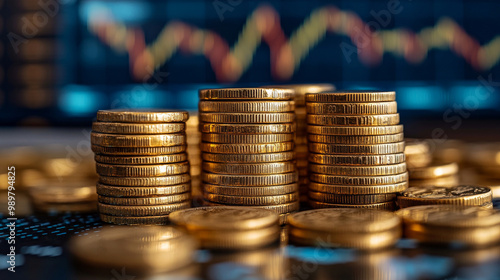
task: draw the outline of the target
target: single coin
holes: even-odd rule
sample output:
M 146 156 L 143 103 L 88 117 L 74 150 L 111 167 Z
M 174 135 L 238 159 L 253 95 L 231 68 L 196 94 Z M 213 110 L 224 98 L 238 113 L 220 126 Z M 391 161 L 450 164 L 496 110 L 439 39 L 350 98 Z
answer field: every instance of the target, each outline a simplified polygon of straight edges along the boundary
M 204 197 L 206 200 L 222 204 L 237 205 L 261 206 L 266 205 L 275 205 L 293 202 L 299 199 L 299 192 L 294 192 L 296 193 L 291 193 L 282 195 L 268 196 L 233 196 L 217 194 L 208 193 L 204 193 Z
M 355 204 L 337 204 L 322 202 L 312 200 L 308 200 L 311 207 L 315 209 L 326 208 L 354 208 L 375 209 L 381 210 L 394 211 L 396 208 L 396 204 L 393 202 L 387 202 L 371 204 L 353 205 Z
M 154 164 L 164 164 L 182 162 L 187 161 L 188 157 L 186 153 L 180 153 L 178 154 L 173 154 L 153 156 L 112 156 L 96 154 L 95 159 L 96 162 L 117 165 L 131 165 Z
M 148 135 L 129 135 L 107 134 L 103 134 L 99 133 L 91 132 L 91 141 L 93 145 L 108 147 L 159 147 L 176 146 L 185 144 L 186 140 L 186 134 L 170 134 Z
M 211 173 L 234 174 L 244 175 L 249 174 L 257 175 L 266 174 L 273 174 L 294 172 L 296 169 L 295 162 L 290 161 L 288 162 L 282 162 L 260 163 L 252 163 L 246 164 L 236 163 L 238 164 L 230 163 L 223 163 L 203 162 L 202 166 L 203 170 Z
M 159 205 L 137 206 L 125 206 L 111 205 L 100 203 L 98 203 L 98 208 L 100 213 L 105 214 L 116 216 L 153 216 L 166 215 L 178 210 L 189 208 L 191 205 L 191 200 L 173 204 Z
M 185 152 L 187 147 L 186 145 L 173 146 L 163 147 L 105 147 L 97 145 L 91 145 L 92 151 L 97 154 L 118 155 L 154 155 L 171 154 L 175 154 Z
M 191 198 L 191 193 L 183 193 L 179 194 L 169 195 L 164 196 L 146 197 L 111 197 L 99 195 L 97 200 L 102 203 L 114 205 L 135 206 L 154 205 L 158 205 L 171 204 L 185 201 Z
M 233 134 L 270 134 L 291 133 L 295 132 L 295 126 L 293 123 L 283 124 L 226 124 L 208 123 L 200 124 L 200 131 L 203 133 Z
M 213 134 L 204 133 L 202 136 L 202 141 L 206 142 L 217 143 L 240 143 L 251 144 L 272 143 L 294 141 L 294 134 L 292 133 L 284 134 L 286 133 L 278 134 L 265 134 L 247 135 L 225 134 Z
M 372 126 L 324 126 L 309 125 L 307 128 L 307 132 L 311 134 L 326 135 L 335 135 L 358 136 L 383 135 L 399 134 L 403 132 L 403 125 Z
M 202 152 L 216 153 L 229 154 L 243 154 L 276 153 L 281 152 L 292 151 L 294 147 L 294 143 L 290 141 L 290 142 L 273 143 L 263 144 L 226 144 L 204 143 L 200 143 L 200 148 Z
M 189 182 L 191 178 L 189 172 L 184 174 L 174 175 L 169 176 L 151 177 L 121 177 L 99 176 L 99 182 L 103 184 L 115 186 L 145 187 L 163 186 L 167 186 L 183 184 Z
M 178 123 L 187 121 L 189 117 L 188 111 L 155 109 L 149 110 L 143 110 L 129 109 L 125 110 L 121 109 L 116 110 L 99 110 L 97 113 L 97 121 L 104 122 L 136 123 Z
M 385 102 L 363 103 L 319 103 L 307 102 L 306 109 L 308 114 L 323 115 L 376 115 L 393 114 L 397 113 L 397 103 L 394 101 L 390 102 Z
M 332 92 L 310 93 L 306 94 L 306 101 L 309 102 L 386 102 L 395 100 L 396 94 L 394 91 L 386 91 L 388 92 L 380 91 L 339 91 L 337 92 Z
M 96 163 L 96 170 L 98 174 L 103 176 L 126 177 L 149 177 L 162 176 L 175 175 L 189 172 L 189 162 L 185 161 L 185 162 L 171 164 L 153 165 L 110 165 L 106 164 Z
M 351 195 L 337 194 L 318 192 L 308 191 L 308 197 L 313 200 L 323 202 L 335 204 L 370 204 L 388 202 L 393 201 L 397 198 L 395 193 L 381 194 L 359 195 Z
M 403 163 L 405 162 L 405 154 L 401 153 L 382 155 L 335 155 L 319 154 L 309 153 L 309 161 L 315 163 L 330 165 L 387 165 Z
M 456 163 L 450 163 L 446 164 L 434 164 L 430 166 L 409 169 L 410 179 L 432 179 L 442 177 L 450 176 L 458 173 L 459 168 Z
M 115 224 L 120 225 L 168 225 L 168 215 L 160 216 L 133 217 L 114 216 L 103 214 L 99 215 L 103 222 Z
M 367 145 L 378 144 L 392 143 L 404 141 L 404 136 L 402 132 L 398 134 L 385 135 L 369 136 L 346 136 L 328 135 L 324 135 L 308 134 L 308 142 L 335 144 Z
M 287 194 L 297 192 L 299 188 L 298 184 L 294 183 L 294 184 L 283 185 L 273 186 L 249 186 L 245 187 L 229 186 L 223 186 L 211 184 L 202 184 L 203 190 L 208 193 L 225 195 L 234 196 L 271 196 Z
M 121 186 L 114 186 L 102 184 L 98 183 L 96 187 L 97 194 L 104 196 L 113 197 L 145 197 L 158 196 L 173 195 L 188 192 L 191 190 L 191 185 L 190 183 L 168 186 L 139 187 Z
M 272 88 L 276 87 L 277 88 L 284 88 L 291 89 L 293 90 L 295 94 L 295 98 L 294 99 L 296 103 L 297 106 L 305 106 L 306 102 L 305 95 L 308 93 L 315 93 L 327 91 L 331 91 L 335 90 L 335 86 L 331 84 L 325 84 L 327 83 L 323 84 L 296 84 L 276 85 L 269 86 Z
M 200 112 L 220 112 L 245 113 L 256 112 L 254 113 L 267 112 L 275 113 L 284 112 L 293 112 L 295 109 L 295 105 L 294 101 L 248 101 L 244 102 L 238 101 L 200 101 L 198 105 Z
M 402 192 L 400 196 L 398 196 L 398 204 L 400 208 L 404 208 L 412 206 L 435 204 L 451 204 L 465 206 L 479 206 L 492 201 L 492 194 L 490 188 L 482 187 L 461 185 L 449 188 L 441 187 L 426 187 L 410 188 Z
M 299 201 L 295 201 L 295 202 L 274 205 L 252 206 L 244 206 L 245 208 L 264 209 L 270 210 L 278 214 L 285 214 L 290 213 L 296 211 L 298 211 L 300 207 L 300 203 Z M 220 203 L 204 200 L 205 205 L 212 206 L 232 206 Z M 237 206 L 240 207 L 244 207 L 242 206 Z
M 93 122 L 92 127 L 92 131 L 97 132 L 111 134 L 158 134 L 179 133 L 184 132 L 186 127 L 185 123 L 143 123 L 139 124 L 129 123 L 103 122 Z
M 204 89 L 199 91 L 200 100 L 293 100 L 294 96 L 294 91 L 290 89 L 266 88 L 222 88 L 220 89 Z
M 340 185 L 324 184 L 313 182 L 309 182 L 309 190 L 318 192 L 335 194 L 356 195 L 383 194 L 395 193 L 403 191 L 408 188 L 408 182 L 403 182 L 391 184 L 379 185 L 363 185 L 359 186 L 345 185 Z
M 294 160 L 295 156 L 293 152 L 288 152 L 275 153 L 261 154 L 219 154 L 207 153 L 205 152 L 201 155 L 203 160 L 211 162 L 236 163 L 258 163 L 277 162 Z
M 312 173 L 309 174 L 309 178 L 311 181 L 325 184 L 344 185 L 385 185 L 399 183 L 404 182 L 408 180 L 408 172 L 394 175 L 378 176 L 351 176 L 331 175 Z
M 406 145 L 405 149 L 405 153 L 408 157 L 408 155 L 421 154 L 425 154 L 430 152 L 430 146 L 426 139 L 418 139 L 406 138 L 405 141 Z
M 389 175 L 393 175 L 400 174 L 406 172 L 406 163 L 402 163 L 393 165 L 367 166 L 350 166 L 332 165 L 328 165 L 309 163 L 308 167 L 311 172 L 323 174 L 338 175 L 363 176 L 372 176 Z
M 291 123 L 295 120 L 295 113 L 200 113 L 199 117 L 201 122 L 216 123 L 236 123 L 261 124 L 259 123 L 266 124 Z
M 307 114 L 307 122 L 312 125 L 333 126 L 341 125 L 348 126 L 382 126 L 395 125 L 399 124 L 400 119 L 399 114 L 375 115 L 367 115 L 363 116 L 353 115 L 315 115 Z
M 259 175 L 248 175 L 244 176 L 238 175 L 216 174 L 212 173 L 202 172 L 201 174 L 203 182 L 211 184 L 231 186 L 272 186 L 289 184 L 298 182 L 298 173 L 294 172 L 281 174 Z
M 361 154 L 365 155 L 370 154 L 395 154 L 404 152 L 404 142 L 399 142 L 395 143 L 380 144 L 366 145 L 354 145 L 336 144 L 314 143 L 308 143 L 309 151 L 313 153 L 328 154 Z

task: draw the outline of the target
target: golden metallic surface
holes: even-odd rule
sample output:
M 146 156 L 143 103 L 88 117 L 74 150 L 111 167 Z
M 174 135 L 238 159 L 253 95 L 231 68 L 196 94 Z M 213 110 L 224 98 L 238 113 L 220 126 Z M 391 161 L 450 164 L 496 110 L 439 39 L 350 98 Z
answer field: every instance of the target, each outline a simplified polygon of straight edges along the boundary
M 403 191 L 408 188 L 408 181 L 403 182 L 390 184 L 380 185 L 363 185 L 359 186 L 347 185 L 340 185 L 324 184 L 313 182 L 309 182 L 309 189 L 312 191 L 335 194 L 356 195 L 384 194 L 394 193 Z
M 298 184 L 294 183 L 294 184 L 283 185 L 273 186 L 246 186 L 241 187 L 235 186 L 223 186 L 211 184 L 203 184 L 202 186 L 204 191 L 208 193 L 225 195 L 236 196 L 271 196 L 287 194 L 297 192 L 299 188 Z
M 156 177 L 161 176 L 176 175 L 189 172 L 190 167 L 189 162 L 185 161 L 185 162 L 176 163 L 172 164 L 150 165 L 112 165 L 106 164 L 96 163 L 96 170 L 98 174 L 103 176 L 126 177 Z
M 319 154 L 309 153 L 309 161 L 314 163 L 332 165 L 388 165 L 404 163 L 405 161 L 405 154 L 401 153 L 382 155 L 335 155 Z
M 99 215 L 103 222 L 115 224 L 120 225 L 168 225 L 168 215 L 158 216 L 133 217 L 115 216 L 108 215 L 104 214 Z
M 84 180 L 62 180 L 53 179 L 55 180 L 41 181 L 29 188 L 29 194 L 35 202 L 46 203 L 71 203 L 92 202 L 96 201 L 96 190 L 94 181 Z
M 315 115 L 307 114 L 307 123 L 314 125 L 329 126 L 382 126 L 395 125 L 399 124 L 400 118 L 399 114 L 375 115 L 357 116 L 359 115 Z
M 352 176 L 330 175 L 313 173 L 309 174 L 309 179 L 313 182 L 321 183 L 325 184 L 342 185 L 363 185 L 361 186 L 370 185 L 385 185 L 399 183 L 404 182 L 408 180 L 408 172 L 395 175 L 377 176 Z
M 391 165 L 367 166 L 353 166 L 331 165 L 325 165 L 321 164 L 309 163 L 308 167 L 311 172 L 323 174 L 338 175 L 363 176 L 372 176 L 391 175 L 400 174 L 406 172 L 406 164 L 402 163 Z
M 104 134 L 93 132 L 91 134 L 91 144 L 106 147 L 160 147 L 177 146 L 182 145 L 186 143 L 186 134 L 170 134 L 148 135 L 128 135 L 108 134 Z
M 408 157 L 408 155 L 419 154 L 423 154 L 430 153 L 430 146 L 426 139 L 420 139 L 406 138 L 405 141 L 406 142 L 405 153 Z
M 186 183 L 177 185 L 165 186 L 155 186 L 155 185 L 144 187 L 117 186 L 107 185 L 98 183 L 96 187 L 97 194 L 104 196 L 113 197 L 147 197 L 158 196 L 173 195 L 188 192 L 192 189 L 190 183 Z
M 190 181 L 190 176 L 188 172 L 184 174 L 174 175 L 169 176 L 153 177 L 117 177 L 103 176 L 99 176 L 99 182 L 103 184 L 117 186 L 143 187 L 158 186 L 166 186 L 177 185 L 187 183 Z
M 335 135 L 358 136 L 363 136 L 386 135 L 403 133 L 403 125 L 372 126 L 324 126 L 308 125 L 307 128 L 307 132 L 311 134 L 326 135 Z
M 200 101 L 198 105 L 200 112 L 207 112 L 246 113 L 258 113 L 267 112 L 272 113 L 287 112 L 291 112 L 295 110 L 295 105 L 294 101 L 247 101 L 243 102 L 239 101 Z
M 480 179 L 479 184 L 479 185 L 489 187 L 491 190 L 493 199 L 500 198 L 500 180 L 490 180 Z
M 236 134 L 240 135 L 245 134 L 272 134 L 291 133 L 295 132 L 295 127 L 296 127 L 293 123 L 273 124 L 228 124 L 206 123 L 201 123 L 200 126 L 200 131 L 203 133 Z
M 399 142 L 395 143 L 382 144 L 364 145 L 355 145 L 335 144 L 313 143 L 308 143 L 309 151 L 313 153 L 330 154 L 353 154 L 370 155 L 391 154 L 402 153 L 404 150 L 404 142 Z
M 367 136 L 356 136 L 334 135 L 324 135 L 308 134 L 308 141 L 311 142 L 337 144 L 363 145 L 381 144 L 390 143 L 401 142 L 405 139 L 403 133 L 396 134 L 385 135 Z
M 397 103 L 394 101 L 390 102 L 362 103 L 320 103 L 306 102 L 306 109 L 308 114 L 321 115 L 378 115 L 393 114 L 397 113 Z
M 290 142 L 271 143 L 265 144 L 226 144 L 204 143 L 200 143 L 200 148 L 202 152 L 216 153 L 227 154 L 257 154 L 274 153 L 290 151 L 294 149 L 294 144 L 291 140 Z
M 470 145 L 469 150 L 467 153 L 467 161 L 479 167 L 488 166 L 500 166 L 500 142 L 492 142 L 488 143 L 482 143 Z
M 385 92 L 381 91 L 338 91 L 336 92 L 332 92 L 310 93 L 306 94 L 306 101 L 309 102 L 386 102 L 395 100 L 396 94 L 394 91 L 389 91 Z
M 479 206 L 492 201 L 492 193 L 490 189 L 485 187 L 469 186 L 462 185 L 449 188 L 441 187 L 426 187 L 410 188 L 402 192 L 397 201 L 400 208 L 422 205 L 445 204 L 449 204 L 465 206 Z
M 450 176 L 436 178 L 432 179 L 416 180 L 409 180 L 409 187 L 451 187 L 459 185 L 460 181 L 458 174 Z
M 125 165 L 162 164 L 174 163 L 187 161 L 188 157 L 187 153 L 180 153 L 176 154 L 172 154 L 153 156 L 112 156 L 96 154 L 95 157 L 95 161 L 99 163 L 103 163 L 117 165 Z
M 97 154 L 118 155 L 155 155 L 170 154 L 174 154 L 178 153 L 185 152 L 187 147 L 186 145 L 175 146 L 161 147 L 105 147 L 97 145 L 91 145 L 92 151 Z
M 96 132 L 102 133 L 113 134 L 160 134 L 177 133 L 184 132 L 186 128 L 186 123 L 143 123 L 139 124 L 131 123 L 101 122 L 93 122 L 92 126 L 92 130 Z
M 291 161 L 286 162 L 281 162 L 259 163 L 223 163 L 203 162 L 202 166 L 203 170 L 211 173 L 232 174 L 246 175 L 248 174 L 253 175 L 274 174 L 294 172 L 296 169 L 295 162 Z
M 454 163 L 448 163 L 446 164 L 434 164 L 429 166 L 414 168 L 409 169 L 410 179 L 433 179 L 441 177 L 451 176 L 458 173 L 459 169 L 458 164 Z
M 292 89 L 295 94 L 295 101 L 297 106 L 305 106 L 306 102 L 306 94 L 311 93 L 315 93 L 327 91 L 331 91 L 335 90 L 335 86 L 331 84 L 324 83 L 322 84 L 295 84 L 277 85 L 273 85 L 268 87 L 277 88 L 281 88 Z
M 202 172 L 201 174 L 203 182 L 211 184 L 230 186 L 272 186 L 289 184 L 298 182 L 298 173 L 294 172 L 281 174 L 259 175 L 248 175 L 244 176 L 238 175 L 216 174 L 212 173 Z
M 159 196 L 149 197 L 112 197 L 100 195 L 98 197 L 98 202 L 112 205 L 135 206 L 147 206 L 156 205 L 171 204 L 185 201 L 191 198 L 190 191 L 185 193 Z
M 425 167 L 431 164 L 433 156 L 433 155 L 429 153 L 415 154 L 406 154 L 405 152 L 406 157 L 406 161 L 408 168 L 414 168 Z
M 204 198 L 209 201 L 222 204 L 233 205 L 259 206 L 272 205 L 279 205 L 289 203 L 295 201 L 299 199 L 299 192 L 272 196 L 242 196 L 238 195 L 234 196 L 225 195 L 209 193 L 204 193 Z
M 294 133 L 270 134 L 261 134 L 247 135 L 225 134 L 216 134 L 202 133 L 202 141 L 206 142 L 217 143 L 238 143 L 253 144 L 272 143 L 294 141 Z
M 371 204 L 387 202 L 393 201 L 397 198 L 395 193 L 380 194 L 358 195 L 350 195 L 329 193 L 308 191 L 308 197 L 312 200 L 329 203 L 336 204 Z
M 296 155 L 291 151 L 289 152 L 274 153 L 260 154 L 216 154 L 204 152 L 201 156 L 203 160 L 210 162 L 236 163 L 256 163 L 277 162 L 294 160 Z
M 192 232 L 192 235 L 197 238 L 202 248 L 211 249 L 240 250 L 245 250 L 254 249 L 266 246 L 279 240 L 280 234 L 280 229 L 278 225 L 275 226 L 251 230 L 237 231 L 203 231 L 197 230 Z M 213 208 L 219 208 L 218 206 Z
M 199 91 L 199 96 L 200 100 L 293 100 L 294 96 L 294 91 L 289 89 L 265 88 L 223 88 L 219 89 L 204 89 Z
M 315 209 L 324 208 L 355 208 L 374 209 L 392 211 L 396 210 L 396 206 L 394 202 L 387 202 L 371 204 L 361 204 L 357 205 L 353 204 L 338 204 L 322 202 L 312 200 L 308 200 L 311 207 Z
M 115 110 L 99 110 L 97 113 L 97 121 L 104 122 L 134 123 L 174 123 L 185 122 L 189 119 L 189 115 L 186 111 L 178 110 L 143 110 L 127 109 L 125 110 L 119 109 Z
M 295 119 L 295 113 L 200 113 L 199 117 L 201 122 L 214 123 L 232 123 L 239 124 L 243 123 L 254 124 L 271 124 L 288 123 L 292 123 Z
M 189 208 L 191 205 L 191 200 L 183 202 L 173 204 L 159 205 L 137 206 L 121 206 L 98 203 L 98 208 L 100 213 L 105 214 L 116 216 L 135 216 L 133 217 L 142 216 L 153 216 L 166 215 L 178 210 Z
M 300 205 L 299 201 L 295 201 L 290 203 L 274 205 L 256 206 L 245 206 L 245 208 L 265 209 L 270 210 L 278 214 L 286 214 L 291 212 L 298 211 L 300 207 Z M 204 200 L 205 205 L 210 206 L 231 206 L 225 204 Z M 237 207 L 241 207 L 243 206 L 239 206 Z

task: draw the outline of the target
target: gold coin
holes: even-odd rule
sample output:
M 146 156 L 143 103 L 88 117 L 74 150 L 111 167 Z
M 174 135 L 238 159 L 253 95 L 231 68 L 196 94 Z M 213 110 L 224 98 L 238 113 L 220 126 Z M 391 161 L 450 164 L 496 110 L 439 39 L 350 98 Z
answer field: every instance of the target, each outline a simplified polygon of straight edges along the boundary
M 162 205 L 167 204 L 171 204 L 185 201 L 191 198 L 190 192 L 186 193 L 176 194 L 171 195 L 150 197 L 111 197 L 99 195 L 97 200 L 101 203 L 113 205 L 134 206 Z
M 299 192 L 294 192 L 296 193 L 291 193 L 282 195 L 268 196 L 233 196 L 217 194 L 208 193 L 204 193 L 204 198 L 209 201 L 223 204 L 234 205 L 262 206 L 265 205 L 275 205 L 289 203 L 295 201 L 299 199 Z
M 185 152 L 187 147 L 186 145 L 175 146 L 161 147 L 105 147 L 97 145 L 91 145 L 92 151 L 97 154 L 118 155 L 154 155 L 171 154 L 175 154 Z
M 230 163 L 223 163 L 203 162 L 202 168 L 205 171 L 213 173 L 232 174 L 239 174 L 237 175 L 250 174 L 258 175 L 267 174 L 273 174 L 294 172 L 296 170 L 295 163 L 291 161 L 287 162 L 282 162 L 260 163 L 252 163 L 246 164 L 236 163 L 238 164 Z
M 344 185 L 320 184 L 322 183 L 310 182 L 309 185 L 309 190 L 313 191 L 325 193 L 339 194 L 352 195 L 358 195 L 379 194 L 394 193 L 403 191 L 408 188 L 408 182 L 404 182 L 381 185 L 364 185 L 360 186 Z
M 166 186 L 177 185 L 186 183 L 190 181 L 191 177 L 188 172 L 184 174 L 175 175 L 156 177 L 117 177 L 103 176 L 99 176 L 99 182 L 103 184 L 115 186 L 145 187 L 162 186 Z
M 295 202 L 274 205 L 252 206 L 237 206 L 240 207 L 250 208 L 257 209 L 265 209 L 270 210 L 278 214 L 285 214 L 290 213 L 296 211 L 298 211 L 300 206 L 300 202 L 299 201 L 295 201 Z M 214 206 L 231 206 L 225 204 L 204 200 L 205 205 Z
M 235 163 L 260 163 L 288 161 L 293 160 L 295 157 L 294 153 L 290 151 L 290 152 L 273 153 L 263 154 L 220 154 L 206 153 L 206 152 L 202 154 L 202 159 L 206 161 L 212 162 Z
M 200 122 L 217 123 L 236 123 L 261 124 L 259 123 L 266 124 L 291 123 L 295 120 L 295 113 L 200 113 Z
M 450 176 L 458 173 L 459 168 L 456 163 L 450 163 L 446 164 L 436 164 L 429 166 L 417 168 L 413 168 L 409 169 L 410 179 L 432 179 L 442 177 Z
M 325 84 L 295 84 L 277 85 L 273 85 L 268 87 L 275 88 L 282 88 L 291 89 L 293 90 L 295 94 L 295 98 L 294 99 L 296 103 L 297 106 L 305 106 L 306 102 L 305 95 L 308 93 L 315 93 L 327 91 L 331 91 L 335 90 L 335 86 L 331 84 Z
M 208 193 L 219 194 L 233 196 L 271 196 L 287 194 L 297 192 L 299 189 L 298 184 L 294 183 L 294 184 L 283 185 L 273 186 L 248 186 L 244 187 L 232 186 L 224 186 L 209 184 L 203 184 L 202 186 L 204 191 Z
M 402 163 L 393 165 L 367 166 L 352 166 L 330 165 L 326 165 L 310 163 L 308 166 L 310 171 L 315 173 L 335 175 L 365 176 L 372 176 L 391 175 L 400 174 L 406 172 L 406 164 Z
M 179 133 L 184 132 L 186 127 L 185 123 L 143 123 L 139 124 L 129 123 L 98 122 L 93 122 L 92 126 L 92 130 L 96 132 L 111 134 L 160 134 Z
M 248 175 L 244 176 L 238 175 L 218 174 L 203 172 L 201 174 L 203 182 L 211 184 L 231 186 L 269 186 L 282 185 L 289 184 L 297 182 L 298 178 L 298 173 L 294 172 L 290 173 L 279 174 L 261 175 Z
M 174 123 L 185 122 L 189 119 L 189 115 L 186 111 L 170 110 L 135 110 L 129 109 L 125 110 L 119 109 L 117 110 L 99 110 L 97 113 L 97 121 L 106 122 L 136 123 Z
M 114 216 L 103 214 L 99 214 L 100 218 L 103 222 L 115 224 L 120 225 L 168 225 L 168 215 L 158 216 L 135 217 Z
M 105 214 L 116 216 L 153 216 L 166 215 L 178 210 L 189 208 L 191 205 L 191 200 L 173 204 L 159 205 L 137 206 L 125 206 L 111 205 L 100 203 L 98 203 L 98 208 L 100 213 Z
M 219 89 L 204 89 L 199 91 L 200 100 L 291 100 L 294 98 L 294 94 L 293 90 L 288 89 L 266 88 L 223 88 Z
M 309 161 L 315 163 L 331 165 L 386 165 L 404 163 L 405 161 L 405 154 L 401 153 L 382 155 L 335 155 L 317 154 L 309 153 Z
M 405 153 L 406 157 L 406 162 L 409 169 L 412 168 L 416 168 L 423 167 L 427 166 L 431 164 L 433 155 L 429 153 L 415 154 L 409 154 Z
M 265 112 L 275 113 L 284 112 L 292 112 L 295 110 L 295 106 L 294 101 L 248 101 L 244 102 L 238 101 L 199 101 L 199 112 L 220 112 L 245 113 L 256 112 L 254 113 Z
M 388 92 L 380 91 L 339 91 L 337 92 L 328 92 L 314 93 L 310 93 L 306 95 L 306 101 L 309 102 L 367 102 L 386 102 L 395 100 L 396 94 L 394 91 L 386 91 Z
M 186 161 L 179 163 L 172 164 L 152 165 L 110 165 L 106 164 L 96 163 L 96 170 L 98 174 L 103 176 L 126 177 L 152 177 L 174 175 L 185 173 L 189 172 L 189 163 Z
M 180 154 L 175 154 L 152 156 L 111 156 L 96 154 L 95 157 L 95 161 L 101 163 L 111 164 L 118 165 L 132 165 L 155 164 L 162 164 L 182 162 L 187 160 L 188 158 L 186 153 L 178 153 Z
M 51 180 L 47 181 L 42 181 L 29 188 L 29 194 L 34 201 L 45 203 L 71 203 L 92 202 L 96 201 L 95 183 L 93 181 L 85 180 L 70 180 L 72 181 L 64 180 L 63 181 L 57 180 Z
M 307 132 L 311 134 L 326 135 L 335 135 L 362 136 L 379 135 L 383 135 L 398 134 L 403 132 L 403 125 L 372 126 L 324 126 L 308 125 L 307 128 Z
M 355 204 L 338 204 L 322 202 L 312 200 L 308 200 L 311 207 L 315 209 L 324 208 L 354 208 L 375 209 L 382 210 L 393 211 L 397 208 L 394 202 L 387 202 L 371 204 L 353 205 Z
M 312 142 L 338 144 L 364 145 L 380 144 L 389 143 L 401 142 L 404 140 L 404 136 L 403 132 L 398 134 L 385 135 L 369 136 L 348 136 L 324 135 L 308 134 L 308 141 Z
M 272 134 L 291 133 L 295 132 L 295 125 L 291 123 L 285 124 L 230 124 L 204 123 L 200 125 L 200 131 L 203 133 L 233 134 Z
M 465 206 L 479 206 L 492 201 L 492 194 L 490 189 L 485 187 L 469 186 L 461 185 L 463 186 L 458 186 L 449 188 L 441 187 L 428 187 L 410 188 L 402 192 L 400 196 L 398 196 L 398 204 L 400 208 L 404 208 L 412 206 L 436 204 L 449 204 Z
M 397 103 L 394 101 L 390 102 L 362 103 L 317 103 L 307 102 L 306 107 L 308 114 L 323 115 L 376 115 L 393 114 L 397 113 Z
M 308 191 L 308 197 L 313 200 L 323 202 L 337 204 L 360 204 L 358 205 L 380 203 L 394 201 L 396 197 L 396 193 L 381 194 L 359 195 L 350 195 L 336 194 Z
M 407 156 L 412 155 L 425 154 L 430 153 L 430 146 L 428 142 L 424 139 L 418 139 L 406 138 L 405 141 L 406 145 L 405 149 L 405 153 Z
M 442 177 L 441 177 L 433 179 L 415 180 L 409 180 L 409 187 L 430 187 L 428 186 L 437 187 L 451 187 L 459 185 L 460 181 L 458 174 L 450 176 Z
M 262 134 L 248 135 L 226 134 L 211 134 L 205 133 L 202 135 L 202 139 L 204 142 L 219 143 L 230 143 L 253 144 L 272 143 L 294 141 L 294 133 L 283 134 L 285 133 L 279 134 Z
M 488 180 L 482 179 L 478 182 L 481 186 L 485 186 L 490 188 L 492 192 L 492 196 L 494 200 L 495 199 L 500 198 L 500 180 Z
M 216 153 L 231 154 L 248 154 L 271 153 L 275 153 L 288 151 L 292 151 L 294 147 L 294 142 L 282 142 L 280 143 L 256 144 L 225 144 L 203 143 L 200 144 L 200 148 L 202 152 Z
M 333 126 L 382 126 L 395 125 L 399 124 L 400 119 L 399 114 L 375 115 L 369 115 L 363 116 L 351 115 L 313 115 L 307 114 L 307 123 L 312 125 Z
M 198 230 L 191 232 L 199 241 L 202 248 L 210 249 L 243 250 L 253 249 L 263 247 L 275 242 L 280 238 L 280 227 L 276 224 L 275 226 L 264 228 L 240 231 L 208 231 Z
M 394 175 L 378 176 L 350 176 L 330 175 L 313 173 L 309 174 L 309 178 L 311 181 L 325 184 L 344 185 L 386 185 L 404 182 L 408 180 L 408 172 Z
M 371 154 L 377 155 L 384 154 L 395 154 L 404 152 L 404 142 L 399 142 L 395 143 L 380 144 L 366 145 L 354 145 L 336 144 L 314 143 L 309 143 L 308 145 L 310 153 L 331 154 L 360 154 L 364 155 Z
M 91 135 L 91 141 L 93 145 L 108 147 L 159 147 L 176 146 L 185 144 L 186 140 L 186 135 L 184 134 L 143 135 L 127 135 L 107 134 L 103 134 L 92 132 Z
M 98 183 L 96 187 L 97 194 L 104 196 L 113 197 L 142 197 L 159 196 L 172 195 L 189 192 L 192 186 L 188 183 L 183 184 L 168 186 L 159 186 L 145 187 L 115 186 L 102 184 Z

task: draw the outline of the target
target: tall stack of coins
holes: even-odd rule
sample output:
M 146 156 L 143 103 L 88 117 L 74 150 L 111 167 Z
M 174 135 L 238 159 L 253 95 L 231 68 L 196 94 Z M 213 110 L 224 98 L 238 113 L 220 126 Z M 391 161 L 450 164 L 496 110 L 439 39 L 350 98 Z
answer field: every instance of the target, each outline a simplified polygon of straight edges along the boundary
M 408 185 L 408 175 L 405 162 L 404 149 L 403 126 L 399 124 L 399 116 L 395 99 L 395 92 L 339 92 L 306 94 L 306 102 L 308 127 L 309 167 L 309 197 L 311 206 L 315 208 L 336 207 L 363 208 L 371 208 L 393 210 L 395 206 L 396 193 L 405 190 Z
M 201 147 L 202 155 L 202 188 L 204 192 L 204 199 L 208 205 L 236 205 L 270 209 L 279 214 L 281 223 L 285 222 L 288 213 L 299 210 L 298 178 L 294 158 L 294 110 L 293 91 L 286 89 L 258 88 L 231 88 L 229 89 L 209 89 L 200 91 L 199 116 L 202 139 Z
M 98 200 L 98 207 L 102 221 L 118 224 L 165 224 L 168 220 L 168 214 L 173 211 L 191 207 L 189 164 L 186 152 L 186 146 L 185 123 L 189 117 L 187 112 L 162 110 L 148 111 L 113 110 L 102 110 L 97 112 L 97 122 L 93 123 L 91 136 L 92 148 L 95 154 L 96 168 L 99 178 L 97 186 Z

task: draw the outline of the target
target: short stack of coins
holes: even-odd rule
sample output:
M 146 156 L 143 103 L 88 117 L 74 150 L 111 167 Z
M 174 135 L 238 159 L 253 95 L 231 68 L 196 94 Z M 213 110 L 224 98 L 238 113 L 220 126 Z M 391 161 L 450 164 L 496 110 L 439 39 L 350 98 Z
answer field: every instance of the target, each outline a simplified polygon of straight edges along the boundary
M 98 202 L 98 207 L 101 219 L 105 222 L 120 224 L 164 224 L 168 222 L 168 214 L 174 211 L 191 207 L 191 190 L 188 158 L 186 152 L 186 122 L 190 116 L 184 111 L 156 110 L 152 111 L 114 110 L 102 110 L 97 112 L 97 121 L 93 123 L 91 136 L 92 148 L 95 154 L 96 168 L 99 178 L 97 186 Z
M 403 126 L 399 124 L 399 116 L 395 99 L 395 92 L 351 91 L 347 92 L 330 92 L 311 94 L 306 94 L 306 102 L 308 127 L 309 167 L 309 201 L 312 208 L 340 207 L 394 210 L 396 194 L 408 188 L 408 176 L 404 153 L 404 145 Z
M 298 177 L 293 149 L 295 109 L 293 91 L 288 89 L 259 88 L 200 89 L 199 117 L 202 140 L 201 146 L 202 156 L 202 187 L 206 205 L 234 205 L 270 209 L 280 215 L 280 222 L 285 224 L 287 215 L 299 209 Z

